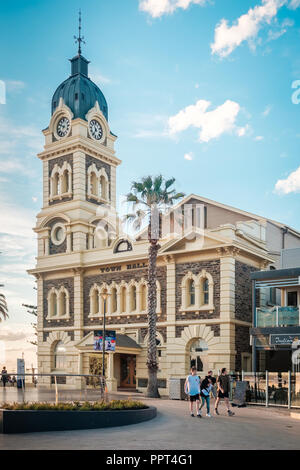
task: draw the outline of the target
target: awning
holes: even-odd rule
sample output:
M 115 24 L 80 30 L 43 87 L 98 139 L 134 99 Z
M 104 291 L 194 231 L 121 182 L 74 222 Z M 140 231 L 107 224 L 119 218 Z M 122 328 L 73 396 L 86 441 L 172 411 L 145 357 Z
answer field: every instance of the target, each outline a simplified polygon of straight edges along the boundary
M 116 334 L 116 349 L 115 353 L 130 354 L 139 354 L 142 350 L 141 346 L 133 339 L 127 335 L 123 334 Z M 97 351 L 94 351 L 94 332 L 92 331 L 74 345 L 76 348 L 82 351 L 86 351 L 98 353 Z

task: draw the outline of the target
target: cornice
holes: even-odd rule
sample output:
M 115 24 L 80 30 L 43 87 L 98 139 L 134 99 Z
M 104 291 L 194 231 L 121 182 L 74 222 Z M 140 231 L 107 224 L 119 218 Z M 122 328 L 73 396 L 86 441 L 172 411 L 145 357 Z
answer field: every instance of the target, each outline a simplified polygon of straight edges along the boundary
M 82 151 L 82 152 L 98 158 L 110 164 L 117 166 L 121 164 L 121 160 L 116 157 L 116 156 L 111 154 L 110 150 L 105 148 L 97 149 L 95 145 L 91 142 L 82 142 L 82 137 L 80 140 L 78 139 L 67 142 L 68 141 L 64 141 L 63 145 L 58 145 L 56 141 L 55 143 L 50 145 L 47 149 L 37 155 L 39 159 L 43 160 L 47 160 L 56 157 L 74 153 L 77 151 Z

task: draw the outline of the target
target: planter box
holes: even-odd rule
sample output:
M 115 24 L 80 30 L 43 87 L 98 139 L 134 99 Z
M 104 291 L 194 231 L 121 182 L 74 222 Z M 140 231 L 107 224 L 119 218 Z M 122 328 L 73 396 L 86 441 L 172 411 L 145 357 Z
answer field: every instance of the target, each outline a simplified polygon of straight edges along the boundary
M 76 430 L 83 429 L 91 429 L 135 424 L 155 418 L 157 410 L 151 406 L 145 409 L 131 410 L 95 411 L 74 411 L 18 410 L 0 410 L 0 433 L 10 434 L 31 432 L 54 431 Z

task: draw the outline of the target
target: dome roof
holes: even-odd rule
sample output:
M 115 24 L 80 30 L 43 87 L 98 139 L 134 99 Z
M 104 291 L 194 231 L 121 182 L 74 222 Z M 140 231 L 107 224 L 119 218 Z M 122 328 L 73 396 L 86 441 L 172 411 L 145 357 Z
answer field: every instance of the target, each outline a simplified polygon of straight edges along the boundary
M 108 109 L 106 100 L 99 87 L 88 78 L 88 61 L 82 56 L 79 54 L 71 60 L 71 76 L 59 85 L 54 94 L 52 100 L 52 114 L 53 114 L 59 103 L 60 98 L 63 98 L 65 104 L 70 108 L 74 115 L 74 119 L 79 118 L 86 120 L 86 115 L 89 110 L 95 106 L 95 102 L 98 101 L 99 106 L 105 117 L 108 121 Z

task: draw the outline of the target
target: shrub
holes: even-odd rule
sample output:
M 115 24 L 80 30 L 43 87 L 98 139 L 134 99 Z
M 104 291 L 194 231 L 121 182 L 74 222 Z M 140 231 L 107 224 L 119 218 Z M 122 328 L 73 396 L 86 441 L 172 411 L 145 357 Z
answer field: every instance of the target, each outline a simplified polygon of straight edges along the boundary
M 139 401 L 129 400 L 113 400 L 106 403 L 105 401 L 93 402 L 64 402 L 57 404 L 42 402 L 38 402 L 10 403 L 4 403 L 0 405 L 0 409 L 7 410 L 33 410 L 76 411 L 95 411 L 118 410 L 129 410 L 142 409 L 149 408 L 145 404 Z

